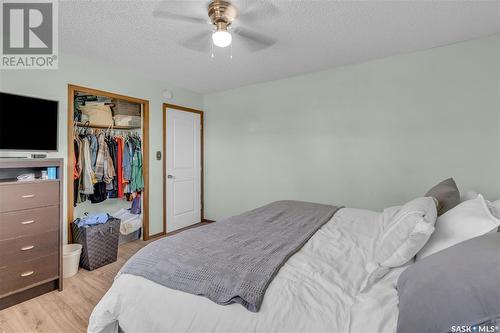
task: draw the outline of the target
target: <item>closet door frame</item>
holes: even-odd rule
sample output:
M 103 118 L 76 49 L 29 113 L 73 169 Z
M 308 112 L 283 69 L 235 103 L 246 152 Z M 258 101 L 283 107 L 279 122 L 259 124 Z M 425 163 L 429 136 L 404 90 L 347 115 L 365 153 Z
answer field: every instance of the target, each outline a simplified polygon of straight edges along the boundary
M 200 115 L 200 162 L 201 166 L 200 185 L 200 199 L 201 203 L 200 207 L 201 211 L 201 222 L 205 222 L 209 223 L 214 221 L 209 221 L 204 218 L 204 115 L 203 111 L 167 103 L 163 103 L 163 177 L 163 235 L 167 235 L 167 208 L 166 202 L 167 196 L 166 192 L 167 170 L 167 157 L 166 146 L 167 130 L 166 126 L 167 110 L 172 109 L 180 111 L 195 113 Z M 177 230 L 172 233 L 178 232 Z M 183 228 L 178 230 L 184 230 Z M 186 228 L 192 227 L 190 226 Z
M 67 160 L 68 164 L 67 199 L 67 234 L 68 243 L 72 243 L 72 236 L 70 224 L 74 219 L 74 209 L 73 205 L 74 195 L 74 184 L 72 175 L 74 166 L 73 160 L 74 148 L 73 140 L 74 128 L 74 96 L 75 92 L 81 92 L 111 98 L 118 99 L 142 105 L 142 135 L 143 165 L 144 191 L 142 192 L 143 206 L 142 212 L 143 220 L 142 239 L 147 240 L 158 235 L 149 235 L 149 101 L 144 99 L 137 98 L 95 89 L 71 84 L 68 84 L 68 104 L 67 113 L 68 135 Z

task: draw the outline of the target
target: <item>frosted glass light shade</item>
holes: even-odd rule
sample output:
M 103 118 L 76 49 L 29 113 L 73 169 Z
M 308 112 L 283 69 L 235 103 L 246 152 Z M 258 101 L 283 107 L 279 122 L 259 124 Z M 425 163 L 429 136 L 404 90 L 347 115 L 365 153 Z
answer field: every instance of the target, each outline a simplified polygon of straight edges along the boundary
M 232 37 L 230 33 L 227 31 L 222 30 L 218 30 L 212 34 L 212 40 L 214 44 L 215 45 L 222 48 L 226 47 L 230 45 L 232 41 Z

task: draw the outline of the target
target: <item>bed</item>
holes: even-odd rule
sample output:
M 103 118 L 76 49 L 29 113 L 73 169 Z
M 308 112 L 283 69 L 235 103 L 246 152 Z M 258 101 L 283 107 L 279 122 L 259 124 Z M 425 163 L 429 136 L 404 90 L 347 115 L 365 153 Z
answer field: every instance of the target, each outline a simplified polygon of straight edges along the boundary
M 483 329 L 500 326 L 500 293 L 496 277 L 500 272 L 500 234 L 495 232 L 500 224 L 500 202 L 490 203 L 481 196 L 460 203 L 455 184 L 455 202 L 437 217 L 442 201 L 433 196 L 418 198 L 398 207 L 387 208 L 382 212 L 289 201 L 276 202 L 228 219 L 154 242 L 142 249 L 125 264 L 112 286 L 93 310 L 89 321 L 88 332 L 377 332 L 450 332 L 460 324 L 484 325 Z M 228 238 L 237 238 L 250 230 L 252 224 L 256 225 L 251 248 L 274 246 L 274 240 L 286 239 L 282 246 L 302 233 L 287 238 L 288 229 L 296 229 L 309 234 L 282 262 L 271 275 L 256 306 L 238 289 L 241 299 L 225 303 L 207 293 L 189 292 L 182 284 L 178 287 L 166 287 L 174 275 L 172 269 L 181 273 L 185 284 L 195 281 L 194 285 L 214 285 L 212 280 L 196 280 L 191 272 L 205 269 L 198 266 L 211 258 L 201 252 L 216 249 L 221 256 L 210 264 L 222 267 L 223 274 L 214 275 L 218 281 L 230 280 L 232 285 L 246 285 L 252 281 L 233 275 L 233 261 L 221 260 L 228 251 L 218 234 L 229 228 L 235 228 Z M 294 225 L 289 225 L 271 237 L 273 242 L 261 241 L 268 233 L 257 235 L 270 217 L 287 221 L 295 219 Z M 258 256 L 258 266 L 244 259 L 243 264 L 253 267 L 243 272 L 251 275 L 275 255 Z M 147 274 L 130 271 L 134 264 L 141 264 L 144 271 L 155 268 Z M 232 244 L 236 257 L 244 256 L 247 246 L 236 247 Z M 332 213 L 322 221 L 310 216 L 320 215 L 321 210 Z M 312 222 L 319 224 L 311 233 L 309 228 Z M 204 244 L 197 247 L 195 234 Z M 168 253 L 161 250 L 169 247 L 175 250 Z M 181 266 L 169 266 L 171 261 Z M 171 255 L 178 257 L 163 261 Z M 226 285 L 215 284 L 217 289 Z
M 124 332 L 264 332 L 395 332 L 398 312 L 398 296 L 395 287 L 397 279 L 403 268 L 393 270 L 366 293 L 360 294 L 359 288 L 366 275 L 364 267 L 370 258 L 382 229 L 380 222 L 381 213 L 360 209 L 342 208 L 316 232 L 302 248 L 285 263 L 267 289 L 261 309 L 258 313 L 250 312 L 239 304 L 221 306 L 206 298 L 170 289 L 138 276 L 127 274 L 119 275 L 113 285 L 93 311 L 88 328 L 88 332 L 116 332 L 119 326 Z

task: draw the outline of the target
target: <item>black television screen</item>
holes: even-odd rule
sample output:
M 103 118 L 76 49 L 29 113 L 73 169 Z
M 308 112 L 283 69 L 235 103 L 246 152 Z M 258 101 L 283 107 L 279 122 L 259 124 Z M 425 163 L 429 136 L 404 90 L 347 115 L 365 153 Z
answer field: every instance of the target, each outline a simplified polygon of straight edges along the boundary
M 0 92 L 0 150 L 16 150 L 39 151 L 56 151 L 58 140 L 58 102 L 54 101 L 5 93 Z

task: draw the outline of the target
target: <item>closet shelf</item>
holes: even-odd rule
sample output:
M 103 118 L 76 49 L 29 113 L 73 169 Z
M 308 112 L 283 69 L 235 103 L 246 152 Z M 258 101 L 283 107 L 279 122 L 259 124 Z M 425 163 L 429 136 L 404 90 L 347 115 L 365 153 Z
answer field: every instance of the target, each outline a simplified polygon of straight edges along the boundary
M 107 129 L 111 128 L 109 126 L 93 125 L 85 125 L 85 123 L 79 122 L 74 122 L 75 126 L 80 127 L 96 128 L 103 129 Z M 141 126 L 114 126 L 110 129 L 124 130 L 128 130 L 141 129 Z

